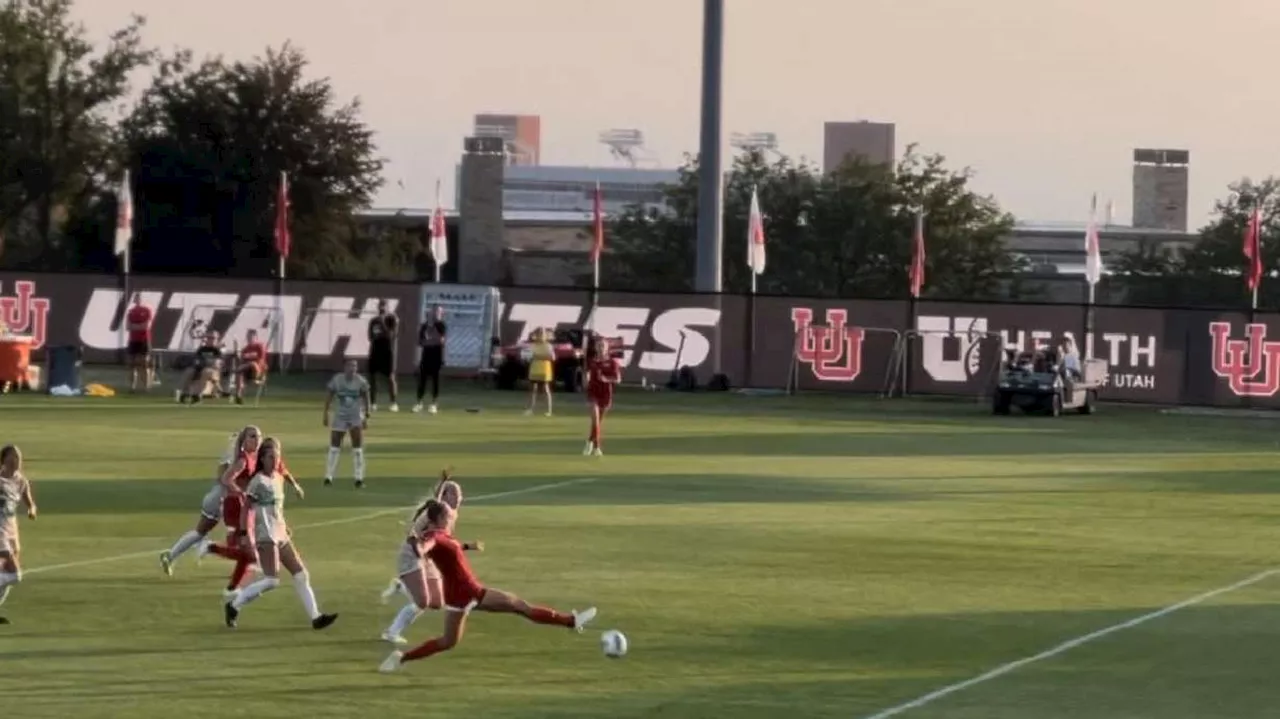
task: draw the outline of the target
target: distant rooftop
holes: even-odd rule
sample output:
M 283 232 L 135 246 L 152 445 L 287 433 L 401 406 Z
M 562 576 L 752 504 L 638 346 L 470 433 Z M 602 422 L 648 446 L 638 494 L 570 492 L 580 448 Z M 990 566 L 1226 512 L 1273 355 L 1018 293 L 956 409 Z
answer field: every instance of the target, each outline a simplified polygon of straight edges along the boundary
M 679 179 L 679 169 L 615 167 L 565 166 L 538 165 L 536 166 L 506 166 L 504 175 L 506 180 L 526 180 L 556 182 L 590 182 L 646 184 L 673 183 Z
M 1045 221 L 1016 221 L 1014 231 L 1021 234 L 1059 235 L 1077 233 L 1083 235 L 1087 229 L 1087 222 Z M 1198 233 L 1155 228 L 1143 228 L 1117 224 L 1104 224 L 1100 223 L 1096 226 L 1100 234 L 1116 235 L 1130 235 L 1178 237 L 1185 237 Z

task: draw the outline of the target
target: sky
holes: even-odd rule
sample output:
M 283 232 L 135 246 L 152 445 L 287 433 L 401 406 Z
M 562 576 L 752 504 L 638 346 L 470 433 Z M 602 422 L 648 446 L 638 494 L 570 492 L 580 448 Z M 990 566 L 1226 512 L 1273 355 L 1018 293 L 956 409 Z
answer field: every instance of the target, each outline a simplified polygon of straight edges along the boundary
M 1269 83 L 1274 40 L 1280 33 L 1275 0 L 866 0 L 726 0 L 724 132 L 777 132 L 782 153 L 820 160 L 824 120 L 866 120 L 896 122 L 899 153 L 908 142 L 975 172 L 974 188 L 993 195 L 1021 220 L 1084 222 L 1092 193 L 1115 203 L 1117 222 L 1130 218 L 1133 147 L 1164 147 L 1191 150 L 1191 224 L 1201 226 L 1232 180 L 1280 173 L 1280 96 Z M 702 4 L 696 0 L 254 0 L 78 0 L 76 14 L 94 39 L 103 39 L 134 13 L 147 18 L 146 39 L 163 50 L 186 46 L 200 54 L 247 60 L 287 41 L 306 51 L 315 75 L 330 77 L 340 98 L 360 98 L 388 169 L 376 207 L 430 207 L 437 178 L 444 182 L 445 204 L 451 204 L 454 170 L 475 112 L 514 112 L 542 116 L 542 164 L 615 165 L 596 135 L 609 127 L 642 129 L 649 149 L 664 166 L 675 166 L 698 142 Z

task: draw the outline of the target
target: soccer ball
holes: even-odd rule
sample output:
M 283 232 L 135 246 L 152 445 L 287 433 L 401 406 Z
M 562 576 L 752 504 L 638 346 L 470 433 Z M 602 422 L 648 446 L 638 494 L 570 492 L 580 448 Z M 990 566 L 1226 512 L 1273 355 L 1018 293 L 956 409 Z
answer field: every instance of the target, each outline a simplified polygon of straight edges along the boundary
M 603 633 L 601 637 L 602 650 L 606 657 L 613 658 L 620 658 L 626 655 L 628 650 L 628 641 L 624 634 L 616 630 L 608 630 Z

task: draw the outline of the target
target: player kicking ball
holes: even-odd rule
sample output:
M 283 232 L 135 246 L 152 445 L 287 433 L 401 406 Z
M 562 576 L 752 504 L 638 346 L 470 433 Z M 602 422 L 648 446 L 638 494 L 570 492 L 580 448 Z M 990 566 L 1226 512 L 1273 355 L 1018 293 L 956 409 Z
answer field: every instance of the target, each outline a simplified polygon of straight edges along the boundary
M 467 617 L 472 610 L 495 613 L 518 614 L 535 623 L 572 629 L 580 632 L 598 614 L 595 608 L 565 613 L 544 607 L 532 605 L 515 595 L 501 590 L 483 587 L 475 577 L 464 554 L 464 546 L 451 535 L 457 515 L 452 508 L 441 502 L 431 500 L 426 503 L 427 522 L 421 536 L 414 538 L 418 555 L 436 566 L 443 580 L 445 612 L 444 634 L 406 652 L 394 651 L 381 663 L 380 671 L 387 673 L 395 672 L 406 662 L 424 659 L 455 647 L 463 635 Z

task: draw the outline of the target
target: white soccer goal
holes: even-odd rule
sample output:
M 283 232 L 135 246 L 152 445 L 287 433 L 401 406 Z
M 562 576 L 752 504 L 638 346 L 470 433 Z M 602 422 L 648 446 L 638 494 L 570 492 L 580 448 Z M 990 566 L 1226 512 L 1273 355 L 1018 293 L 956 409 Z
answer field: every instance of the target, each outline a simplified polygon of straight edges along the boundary
M 333 348 L 340 339 L 347 339 L 346 357 L 362 357 L 368 354 L 368 324 L 377 315 L 376 300 L 370 300 L 359 308 L 315 306 L 305 311 L 291 351 L 298 355 L 303 372 L 308 370 L 308 355 L 314 352 L 329 356 L 329 348 Z M 416 332 L 416 328 L 407 326 L 400 314 L 398 306 L 391 309 L 401 321 L 400 334 Z
M 211 331 L 219 334 L 224 355 L 236 357 L 246 341 L 249 330 L 256 330 L 259 340 L 268 348 L 268 353 L 278 356 L 281 370 L 288 369 L 289 355 L 285 350 L 284 335 L 284 313 L 281 307 L 273 305 L 250 305 L 230 310 L 224 306 L 210 305 L 198 305 L 192 309 L 184 326 L 179 329 L 178 335 L 175 339 L 177 347 L 165 351 L 169 354 L 167 365 L 182 373 L 185 369 L 177 369 L 174 359 L 190 356 Z M 223 383 L 231 380 L 234 363 L 228 362 L 223 373 Z

